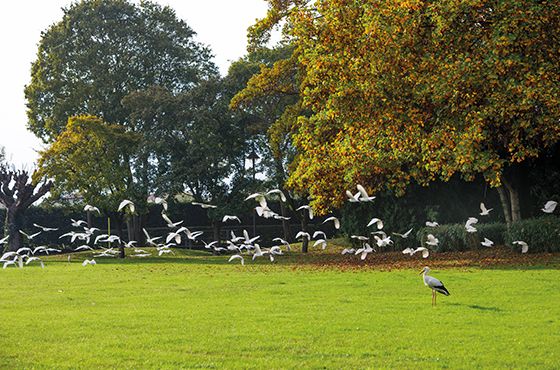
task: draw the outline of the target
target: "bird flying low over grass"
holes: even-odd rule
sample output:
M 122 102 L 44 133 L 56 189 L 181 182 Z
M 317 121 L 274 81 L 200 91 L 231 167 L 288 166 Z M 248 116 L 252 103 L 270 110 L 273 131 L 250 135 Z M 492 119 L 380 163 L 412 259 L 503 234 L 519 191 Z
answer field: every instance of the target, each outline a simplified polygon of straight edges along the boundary
M 444 295 L 449 296 L 450 294 L 447 289 L 441 281 L 431 276 L 427 275 L 430 271 L 429 267 L 424 267 L 420 273 L 423 277 L 424 284 L 432 290 L 432 306 L 436 306 L 436 291 Z
M 491 240 L 485 237 L 483 242 L 481 242 L 481 245 L 487 247 L 492 247 L 494 244 L 495 243 Z
M 432 234 L 428 234 L 426 244 L 432 246 L 437 246 L 439 244 L 439 240 L 433 235 Z
M 529 247 L 527 243 L 523 241 L 513 241 L 512 245 L 513 244 L 521 246 L 521 253 L 527 253 Z
M 413 228 L 410 229 L 406 232 L 404 234 L 396 233 L 393 232 L 393 235 L 399 236 L 404 239 L 408 238 L 408 237 L 413 230 Z

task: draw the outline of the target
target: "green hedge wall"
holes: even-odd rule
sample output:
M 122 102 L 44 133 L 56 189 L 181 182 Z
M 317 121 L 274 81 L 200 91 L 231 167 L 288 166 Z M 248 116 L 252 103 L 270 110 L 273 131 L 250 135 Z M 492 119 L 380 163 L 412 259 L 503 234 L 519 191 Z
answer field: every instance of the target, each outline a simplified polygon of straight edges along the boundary
M 513 224 L 506 233 L 506 244 L 516 251 L 521 251 L 520 246 L 511 244 L 513 241 L 520 240 L 526 242 L 529 247 L 529 253 L 534 252 L 560 252 L 560 218 L 553 215 L 548 216 L 524 220 Z

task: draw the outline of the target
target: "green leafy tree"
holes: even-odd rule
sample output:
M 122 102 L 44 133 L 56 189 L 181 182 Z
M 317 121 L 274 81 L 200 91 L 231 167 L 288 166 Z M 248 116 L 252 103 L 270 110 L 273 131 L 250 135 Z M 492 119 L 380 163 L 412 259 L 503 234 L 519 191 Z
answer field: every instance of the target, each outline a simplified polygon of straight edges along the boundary
M 322 0 L 312 4 L 299 1 L 270 1 L 271 11 L 252 28 L 253 41 L 258 43 L 281 18 L 287 21 L 285 30 L 294 46 L 302 77 L 299 87 L 303 105 L 312 114 L 299 117 L 295 142 L 299 152 L 289 185 L 297 189 L 309 189 L 319 213 L 344 202 L 344 189 L 359 183 L 366 184 L 371 192 L 388 189 L 401 195 L 412 182 L 426 185 L 437 179 L 446 181 L 457 173 L 469 180 L 480 174 L 501 193 L 506 220 L 515 221 L 521 217 L 518 180 L 524 175 L 526 165 L 557 144 L 560 137 L 558 76 L 559 31 L 556 25 L 560 15 L 560 7 L 556 2 L 472 1 L 366 1 Z
M 162 136 L 153 131 L 158 128 L 155 123 L 131 118 L 131 112 L 122 102 L 129 95 L 140 91 L 161 88 L 176 95 L 191 89 L 200 83 L 217 76 L 217 69 L 211 60 L 211 54 L 208 48 L 194 41 L 194 31 L 183 21 L 178 19 L 173 9 L 161 6 L 149 1 L 143 1 L 138 4 L 125 0 L 88 0 L 74 3 L 64 10 L 63 20 L 52 25 L 42 34 L 36 60 L 32 66 L 31 82 L 25 89 L 30 130 L 46 142 L 51 143 L 63 132 L 70 116 L 91 115 L 100 117 L 103 121 L 122 126 L 126 131 L 138 134 L 139 141 L 128 165 L 134 181 L 134 193 L 125 195 L 135 202 L 139 213 L 133 220 L 135 238 L 141 238 L 142 214 L 147 213 L 147 196 L 157 191 L 156 184 L 157 167 L 163 166 L 154 150 L 163 146 L 153 141 Z
M 169 194 L 185 192 L 191 194 L 196 201 L 212 203 L 220 207 L 208 213 L 214 225 L 216 239 L 219 234 L 219 227 L 222 216 L 227 213 L 236 213 L 243 208 L 242 204 L 243 196 L 242 190 L 247 184 L 244 167 L 245 149 L 245 122 L 227 108 L 231 98 L 222 79 L 215 78 L 202 82 L 187 92 L 176 94 L 160 87 L 148 89 L 131 94 L 124 99 L 123 104 L 130 110 L 132 122 L 141 122 L 152 127 L 151 141 L 149 152 L 156 153 L 148 159 L 155 163 L 153 175 L 156 187 L 160 192 Z
M 126 132 L 122 126 L 107 124 L 99 118 L 92 116 L 77 116 L 69 119 L 65 130 L 55 140 L 50 147 L 41 152 L 38 163 L 39 169 L 36 174 L 37 178 L 45 177 L 53 180 L 55 185 L 52 191 L 52 195 L 55 199 L 64 194 L 77 194 L 85 203 L 95 205 L 105 214 L 114 220 L 121 238 L 123 217 L 117 210 L 120 202 L 135 192 L 135 184 L 131 171 L 130 163 L 140 139 L 137 134 Z

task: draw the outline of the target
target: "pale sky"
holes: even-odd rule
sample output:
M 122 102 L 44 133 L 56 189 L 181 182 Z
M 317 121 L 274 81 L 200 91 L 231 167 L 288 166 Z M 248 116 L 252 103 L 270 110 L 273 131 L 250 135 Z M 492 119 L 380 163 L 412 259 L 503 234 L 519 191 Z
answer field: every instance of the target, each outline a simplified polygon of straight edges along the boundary
M 27 120 L 23 87 L 30 82 L 30 66 L 35 59 L 40 33 L 63 18 L 61 8 L 69 6 L 73 1 L 69 0 L 18 0 L 0 2 L 0 46 L 3 52 L 0 61 L 0 145 L 5 147 L 8 160 L 18 166 L 32 167 L 37 158 L 36 151 L 42 148 L 42 142 L 26 129 Z M 184 20 L 197 34 L 196 40 L 209 46 L 215 56 L 214 60 L 224 76 L 230 63 L 244 55 L 246 51 L 246 29 L 266 14 L 267 3 L 263 0 L 156 0 L 154 2 L 173 7 L 178 17 Z

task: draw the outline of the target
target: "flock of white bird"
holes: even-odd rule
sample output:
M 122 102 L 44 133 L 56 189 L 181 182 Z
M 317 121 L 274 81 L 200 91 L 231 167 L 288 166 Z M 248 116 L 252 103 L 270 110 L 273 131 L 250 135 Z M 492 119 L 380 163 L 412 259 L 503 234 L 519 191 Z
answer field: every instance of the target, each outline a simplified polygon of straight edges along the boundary
M 272 262 L 286 250 L 290 251 L 290 243 L 282 238 L 274 238 L 273 242 L 277 244 L 267 248 L 261 246 L 256 242 L 260 239 L 258 235 L 251 237 L 245 229 L 239 237 L 231 230 L 231 238 L 222 244 L 218 240 L 207 243 L 199 237 L 204 233 L 200 231 L 192 231 L 182 225 L 183 221 L 172 221 L 167 214 L 168 206 L 166 200 L 161 197 L 155 197 L 149 201 L 162 206 L 161 216 L 169 229 L 166 235 L 152 237 L 145 228 L 146 246 L 155 247 L 157 255 L 174 254 L 172 248 L 179 246 L 185 237 L 194 242 L 202 243 L 206 249 L 219 253 L 224 252 L 234 253 L 228 261 L 238 261 L 244 266 L 247 255 L 253 260 L 260 257 L 266 257 Z M 122 246 L 133 251 L 131 257 L 141 258 L 152 256 L 150 252 L 139 248 L 136 241 L 122 241 L 118 236 L 101 233 L 98 228 L 89 228 L 86 221 L 71 219 L 71 225 L 79 229 L 61 235 L 59 239 L 66 239 L 72 244 L 79 244 L 71 249 L 75 251 L 93 251 L 93 259 L 83 261 L 82 266 L 96 265 L 95 258 L 113 258 L 121 252 L 110 245 Z M 361 247 L 344 249 L 342 255 L 359 255 L 361 260 L 365 260 L 369 254 L 393 244 L 392 236 L 388 235 L 383 231 L 384 225 L 381 219 L 374 217 L 366 225 L 366 229 L 374 227 L 375 231 L 371 232 L 371 236 L 351 235 L 352 239 L 358 240 Z M 4 253 L 0 259 L 4 267 L 13 266 L 21 268 L 33 262 L 38 263 L 44 268 L 44 263 L 39 256 L 43 254 L 62 253 L 61 249 L 38 246 L 32 249 L 29 245 L 14 251 Z M 255 200 L 258 204 L 254 209 L 260 217 L 283 220 L 290 219 L 274 212 L 268 205 L 267 198 L 276 197 L 282 202 L 286 202 L 286 197 L 281 190 L 275 189 L 267 192 L 250 194 L 244 201 Z M 306 239 L 315 247 L 328 248 L 328 238 L 324 231 L 315 231 L 312 235 L 304 231 L 299 231 L 295 237 L 296 241 Z M 358 193 L 346 192 L 349 202 L 371 202 L 376 198 L 368 194 L 363 186 L 357 185 Z M 29 233 L 19 230 L 30 246 L 39 234 L 53 232 L 59 229 L 33 224 L 39 231 Z M 411 256 L 420 252 L 423 258 L 429 257 L 431 251 L 427 248 L 422 246 L 415 248 L 406 248 L 401 252 Z M 119 212 L 135 213 L 135 204 L 129 200 L 123 200 L 118 207 Z M 465 230 L 470 233 L 477 232 L 476 225 L 479 220 L 471 216 L 465 223 Z M 313 209 L 308 205 L 304 205 L 295 210 L 303 212 L 310 220 L 314 218 Z M 439 246 L 439 240 L 431 233 L 426 236 L 426 245 L 432 247 Z M 553 213 L 557 205 L 556 201 L 548 201 L 541 210 L 546 213 Z M 336 229 L 340 229 L 340 220 L 333 215 L 324 219 L 323 224 L 332 222 Z M 225 215 L 222 220 L 223 224 L 231 221 L 242 223 L 238 216 L 232 215 Z M 485 203 L 480 203 L 480 216 L 488 216 L 493 209 L 486 208 Z M 512 243 L 521 246 L 521 253 L 526 253 L 529 247 L 526 242 L 518 240 Z M 395 236 L 405 239 L 411 235 L 413 228 L 403 233 L 391 233 Z M 192 204 L 206 209 L 218 206 L 193 201 Z M 494 242 L 485 237 L 480 245 L 492 248 Z M 101 213 L 97 207 L 86 205 L 83 211 Z M 437 228 L 439 223 L 427 220 L 426 227 Z M 8 241 L 9 235 L 0 240 L 0 247 Z

